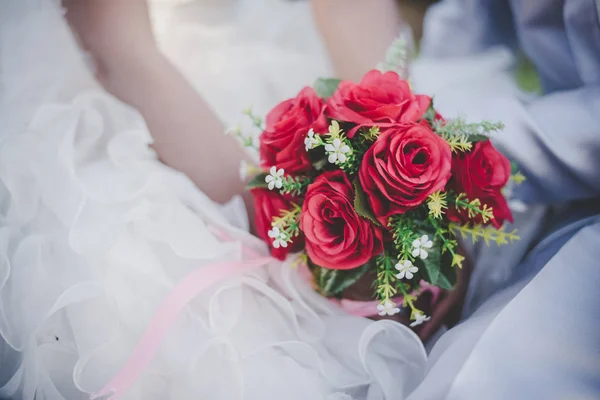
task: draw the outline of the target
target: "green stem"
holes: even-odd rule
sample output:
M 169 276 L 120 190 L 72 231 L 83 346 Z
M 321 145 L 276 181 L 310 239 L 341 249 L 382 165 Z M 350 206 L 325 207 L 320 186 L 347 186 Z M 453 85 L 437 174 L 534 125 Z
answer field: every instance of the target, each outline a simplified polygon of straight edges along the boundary
M 392 270 L 393 268 L 389 259 L 390 258 L 383 255 L 377 264 L 378 268 L 377 279 L 377 292 L 380 297 L 381 301 L 384 302 L 392 299 L 397 292 L 395 286 L 396 279 L 394 274 Z
M 455 254 L 454 249 L 455 245 L 451 240 L 447 239 L 443 233 L 444 233 L 444 231 L 441 227 L 438 221 L 433 218 L 429 217 L 428 219 L 430 223 L 431 223 L 435 230 L 435 235 L 441 239 L 443 243 L 443 247 L 441 248 L 446 248 L 454 258 Z M 448 232 L 450 232 L 449 229 Z
M 403 305 L 405 308 L 407 304 L 408 306 L 411 310 L 411 320 L 412 318 L 412 314 L 413 314 L 417 311 L 419 311 L 414 305 L 413 299 L 414 297 L 408 293 L 403 283 L 401 281 L 398 287 L 404 298 Z

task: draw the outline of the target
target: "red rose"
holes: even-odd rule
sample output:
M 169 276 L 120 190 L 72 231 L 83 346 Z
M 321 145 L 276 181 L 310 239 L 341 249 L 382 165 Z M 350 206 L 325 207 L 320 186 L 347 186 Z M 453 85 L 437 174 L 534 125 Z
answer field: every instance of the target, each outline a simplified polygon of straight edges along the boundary
M 388 219 L 391 215 L 403 213 L 418 206 L 432 193 L 439 190 L 443 190 L 450 177 L 452 152 L 446 141 L 432 131 L 427 123 L 413 124 L 394 126 L 382 133 L 373 145 L 365 154 L 359 172 L 359 178 L 373 211 L 383 225 L 387 225 Z
M 510 161 L 501 153 L 497 151 L 489 140 L 475 143 L 471 151 L 463 153 L 458 153 L 453 156 L 452 162 L 454 179 L 459 189 L 468 194 L 478 190 L 501 189 L 506 185 L 510 177 L 511 171 Z
M 337 90 L 327 103 L 327 113 L 329 117 L 337 120 L 355 123 L 360 125 L 349 132 L 348 135 L 351 139 L 359 126 L 381 126 L 386 127 L 390 124 L 399 123 L 416 122 L 422 118 L 430 105 L 432 99 L 428 96 L 413 94 L 407 82 L 403 80 L 394 72 L 382 73 L 376 70 L 372 70 L 365 75 L 359 85 L 348 81 L 342 81 Z
M 318 265 L 326 268 L 344 270 L 356 268 L 366 263 L 374 256 L 383 251 L 381 231 L 370 222 L 357 214 L 354 208 L 354 189 L 343 171 L 337 170 L 325 173 L 317 178 L 308 188 L 300 219 L 301 228 L 306 238 L 306 250 L 311 260 Z
M 469 200 L 479 199 L 482 204 L 486 204 L 493 209 L 494 219 L 489 222 L 498 228 L 501 227 L 506 219 L 512 222 L 512 215 L 505 199 L 500 190 L 506 185 L 510 177 L 511 171 L 510 161 L 502 154 L 496 150 L 490 141 L 486 140 L 475 144 L 470 152 L 454 154 L 452 162 L 453 178 L 451 184 L 452 189 L 459 193 L 465 193 Z M 455 209 L 450 209 L 448 213 L 451 219 L 464 224 L 470 220 L 466 211 L 459 212 Z M 472 222 L 481 222 L 480 217 Z
M 293 242 L 286 248 L 281 247 L 277 248 L 273 248 L 273 239 L 268 236 L 268 232 L 272 229 L 272 225 L 273 218 L 280 215 L 282 210 L 288 210 L 292 208 L 291 203 L 287 200 L 278 192 L 265 189 L 252 189 L 251 192 L 254 198 L 255 210 L 255 224 L 258 236 L 267 243 L 268 243 L 272 256 L 282 260 L 287 256 L 288 252 L 293 252 L 301 250 L 305 239 L 301 236 L 293 238 Z
M 306 87 L 295 98 L 284 101 L 275 107 L 266 117 L 266 128 L 260 136 L 260 153 L 261 165 L 266 168 L 274 166 L 284 169 L 286 173 L 305 172 L 311 169 L 311 163 L 305 150 L 304 140 L 311 128 L 318 133 L 327 132 L 327 121 L 323 113 L 324 107 L 323 100 L 317 96 L 312 88 Z

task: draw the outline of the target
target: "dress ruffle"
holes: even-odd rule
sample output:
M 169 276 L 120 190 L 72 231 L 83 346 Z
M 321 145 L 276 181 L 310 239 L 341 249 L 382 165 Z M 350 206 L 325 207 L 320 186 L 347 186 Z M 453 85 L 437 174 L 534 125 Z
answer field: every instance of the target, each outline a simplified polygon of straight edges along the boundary
M 104 386 L 125 362 L 161 301 L 189 271 L 217 261 L 241 260 L 243 245 L 267 253 L 262 244 L 244 231 L 244 216 L 232 221 L 223 215 L 244 215 L 239 201 L 228 205 L 228 213 L 212 202 L 182 175 L 162 165 L 150 149 L 151 137 L 138 114 L 99 89 L 56 4 L 45 2 L 22 3 L 13 0 L 3 12 L 0 67 L 3 91 L 0 112 L 0 255 L 0 397 L 19 399 L 84 399 Z M 150 366 L 127 394 L 127 399 L 280 399 L 375 400 L 403 398 L 422 379 L 426 354 L 417 337 L 407 328 L 392 322 L 375 322 L 346 315 L 311 290 L 291 264 L 274 261 L 264 268 L 231 278 L 199 294 L 178 319 Z M 212 226 L 227 231 L 233 240 L 225 242 L 211 233 Z

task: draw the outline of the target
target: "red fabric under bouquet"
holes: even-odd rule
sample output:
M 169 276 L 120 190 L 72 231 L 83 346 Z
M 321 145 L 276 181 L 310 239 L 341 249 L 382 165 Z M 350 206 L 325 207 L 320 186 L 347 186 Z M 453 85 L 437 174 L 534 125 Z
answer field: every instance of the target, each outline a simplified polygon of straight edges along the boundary
M 284 259 L 289 252 L 304 252 L 318 288 L 324 295 L 337 296 L 370 270 L 375 270 L 374 292 L 379 301 L 379 315 L 392 315 L 399 310 L 393 300 L 396 295 L 404 295 L 404 306 L 411 308 L 411 319 L 418 324 L 428 318 L 414 306 L 414 294 L 422 281 L 444 289 L 451 289 L 456 281 L 456 268 L 460 268 L 464 259 L 458 252 L 457 234 L 500 244 L 517 239 L 515 232 L 505 232 L 501 225 L 512 217 L 502 190 L 511 176 L 511 164 L 491 143 L 485 134 L 501 128 L 501 124 L 488 123 L 468 124 L 462 119 L 447 121 L 436 112 L 430 97 L 413 93 L 408 83 L 395 73 L 372 70 L 358 83 L 329 79 L 319 80 L 314 88 L 306 87 L 296 97 L 278 104 L 268 115 L 260 139 L 260 173 L 248 184 L 256 202 L 256 226 L 259 234 L 270 246 L 273 256 Z

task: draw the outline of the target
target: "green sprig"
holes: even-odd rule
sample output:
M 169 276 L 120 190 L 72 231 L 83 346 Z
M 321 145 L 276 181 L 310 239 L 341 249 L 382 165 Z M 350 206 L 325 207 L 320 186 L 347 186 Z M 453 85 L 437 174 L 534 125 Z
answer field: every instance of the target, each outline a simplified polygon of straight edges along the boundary
M 516 172 L 515 174 L 511 175 L 510 179 L 517 185 L 520 185 L 527 180 L 525 176 L 520 172 Z
M 403 79 L 408 79 L 408 66 L 410 57 L 410 53 L 412 49 L 411 42 L 412 36 L 405 33 L 403 33 L 393 42 L 386 52 L 385 61 L 378 65 L 377 69 L 382 72 L 394 71 Z
M 428 221 L 434 229 L 434 236 L 440 239 L 442 246 L 441 253 L 449 252 L 454 258 L 456 254 L 455 251 L 459 243 L 454 239 L 449 238 L 451 235 L 454 236 L 453 232 L 448 228 L 443 226 L 443 224 L 438 220 L 431 216 L 429 216 Z
M 361 136 L 365 141 L 370 142 L 374 142 L 379 136 L 381 132 L 380 131 L 379 127 L 375 126 L 374 126 L 370 128 L 369 129 L 365 134 Z
M 292 208 L 288 210 L 282 210 L 279 216 L 273 218 L 271 226 L 274 227 L 279 228 L 282 232 L 286 234 L 287 240 L 288 243 L 292 243 L 294 238 L 300 236 L 300 221 L 301 207 L 293 202 L 292 204 Z
M 235 127 L 231 129 L 225 133 L 230 134 L 238 139 L 243 147 L 250 148 L 257 150 L 258 150 L 257 145 L 256 147 L 255 141 L 252 135 L 247 135 L 243 133 L 240 126 L 236 125 Z
M 504 124 L 500 122 L 483 121 L 476 123 L 467 123 L 464 116 L 458 116 L 457 118 L 450 120 L 445 123 L 441 123 L 436 129 L 437 132 L 444 137 L 449 136 L 461 135 L 474 136 L 488 136 L 490 133 L 500 131 L 504 129 Z
M 307 188 L 313 181 L 312 179 L 307 177 L 301 176 L 293 176 L 287 175 L 283 180 L 283 184 L 280 190 L 280 194 L 290 194 L 293 196 L 300 196 L 305 193 Z
M 397 281 L 394 264 L 386 255 L 377 257 L 376 262 L 377 275 L 376 278 L 376 293 L 381 303 L 385 303 L 387 301 L 392 301 L 392 299 L 397 293 L 397 287 L 396 283 Z
M 398 260 L 410 260 L 411 262 L 415 260 L 411 250 L 413 242 L 420 237 L 416 232 L 411 219 L 407 218 L 404 216 L 392 216 L 389 221 L 389 226 L 391 230 L 393 240 L 395 248 L 398 253 Z
M 504 123 L 498 122 L 483 121 L 478 123 L 467 123 L 464 117 L 460 116 L 455 119 L 445 122 L 438 120 L 433 122 L 433 128 L 438 134 L 448 142 L 453 152 L 466 152 L 471 150 L 474 143 L 488 139 L 488 136 L 493 132 L 501 131 L 504 127 Z
M 260 130 L 264 130 L 263 122 L 262 118 L 254 114 L 251 108 L 251 106 L 243 111 L 243 114 L 250 118 L 252 125 L 256 128 Z
M 467 198 L 466 194 L 461 193 L 454 199 L 454 203 L 458 211 L 462 211 L 466 210 L 469 218 L 472 219 L 478 216 L 480 216 L 484 224 L 492 219 L 494 219 L 493 209 L 486 204 L 482 205 L 481 201 L 477 198 L 471 200 Z
M 488 246 L 491 242 L 495 242 L 499 246 L 514 242 L 520 240 L 520 238 L 516 229 L 509 232 L 505 231 L 503 227 L 498 229 L 492 226 L 487 226 L 479 224 L 470 224 L 460 225 L 452 222 L 449 227 L 452 231 L 459 233 L 464 238 L 470 237 L 474 244 L 482 238 Z
M 417 299 L 417 297 L 409 293 L 410 287 L 408 284 L 402 282 L 398 282 L 397 289 L 402 293 L 403 297 L 403 302 L 402 306 L 405 308 L 409 307 L 411 311 L 410 320 L 416 320 L 415 313 L 422 313 L 422 311 L 416 307 L 414 303 Z

